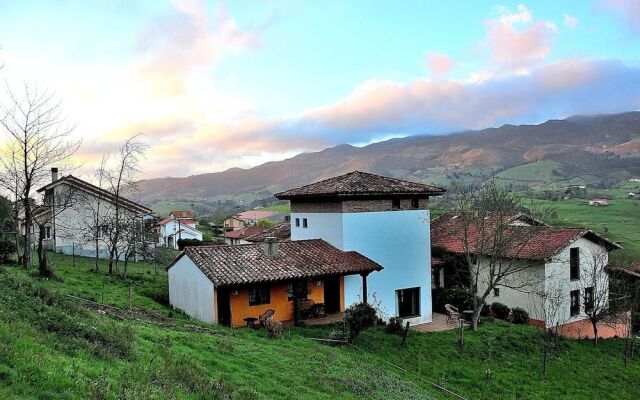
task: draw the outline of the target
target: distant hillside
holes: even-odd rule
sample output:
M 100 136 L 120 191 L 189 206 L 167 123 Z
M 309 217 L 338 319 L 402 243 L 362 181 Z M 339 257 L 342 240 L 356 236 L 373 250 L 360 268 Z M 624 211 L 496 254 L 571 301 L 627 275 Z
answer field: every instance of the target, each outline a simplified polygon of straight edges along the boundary
M 304 153 L 283 161 L 267 163 L 250 169 L 235 168 L 222 172 L 197 175 L 184 178 L 163 178 L 140 181 L 143 201 L 151 204 L 162 200 L 212 205 L 255 204 L 271 197 L 272 193 L 350 171 L 358 170 L 444 185 L 453 177 L 469 180 L 482 180 L 497 174 L 499 178 L 516 183 L 529 185 L 559 184 L 580 181 L 591 184 L 604 184 L 640 175 L 640 112 L 627 112 L 622 114 L 571 117 L 564 120 L 551 120 L 539 125 L 506 126 L 439 136 L 416 136 L 377 143 L 360 148 L 343 145 L 312 153 Z

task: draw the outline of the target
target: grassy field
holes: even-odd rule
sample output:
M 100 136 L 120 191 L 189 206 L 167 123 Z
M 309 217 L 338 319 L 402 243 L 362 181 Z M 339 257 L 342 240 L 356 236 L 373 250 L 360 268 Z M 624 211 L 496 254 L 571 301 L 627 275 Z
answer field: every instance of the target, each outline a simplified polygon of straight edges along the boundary
M 274 212 L 283 213 L 290 213 L 291 207 L 290 209 L 290 205 L 287 201 L 287 203 L 280 204 L 276 204 L 269 206 L 261 208 L 261 210 L 274 211 Z
M 602 207 L 589 206 L 587 199 L 574 199 L 563 201 L 544 201 L 544 203 L 556 210 L 559 218 L 552 223 L 559 224 L 586 227 L 594 231 L 622 244 L 625 250 L 640 258 L 640 201 L 628 199 L 628 193 L 633 190 L 638 190 L 638 183 L 622 183 L 611 189 L 588 189 L 588 198 L 604 197 L 611 200 L 610 206 Z
M 452 397 L 433 388 L 426 380 L 436 382 L 470 399 L 637 399 L 640 394 L 640 356 L 625 369 L 622 362 L 623 342 L 605 339 L 596 350 L 590 342 L 562 340 L 556 354 L 551 358 L 547 375 L 541 373 L 539 330 L 529 327 L 486 321 L 479 332 L 466 332 L 464 350 L 458 349 L 455 331 L 425 334 L 411 332 L 405 347 L 400 346 L 400 337 L 388 334 L 381 327 L 367 331 L 358 340 L 355 347 L 327 347 L 308 339 L 328 335 L 331 328 L 297 328 L 286 331 L 282 340 L 267 339 L 262 331 L 234 330 L 194 322 L 166 307 L 166 273 L 147 263 L 134 264 L 128 280 L 105 278 L 103 266 L 98 273 L 91 271 L 93 260 L 77 258 L 74 268 L 69 257 L 54 255 L 55 268 L 62 281 L 37 279 L 33 273 L 14 266 L 0 266 L 0 398 L 71 399 L 269 399 L 278 398 L 309 399 L 446 399 Z M 132 305 L 154 311 L 162 320 L 116 317 L 86 310 L 80 301 L 62 293 L 100 301 L 105 284 L 105 303 L 128 307 L 128 287 L 133 286 Z

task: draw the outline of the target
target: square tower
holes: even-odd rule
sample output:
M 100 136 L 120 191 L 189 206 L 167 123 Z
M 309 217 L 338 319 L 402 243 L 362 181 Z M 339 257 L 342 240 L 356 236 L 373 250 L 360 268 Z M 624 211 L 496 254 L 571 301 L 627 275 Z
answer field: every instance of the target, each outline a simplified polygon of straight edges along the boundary
M 445 190 L 438 187 L 386 177 L 357 171 L 276 194 L 277 199 L 291 200 L 291 240 L 299 240 L 320 238 L 345 251 L 356 251 L 383 266 L 383 270 L 366 278 L 368 302 L 377 301 L 388 317 L 399 316 L 413 324 L 430 322 L 432 318 L 431 287 L 431 262 L 429 197 L 443 194 Z M 349 276 L 344 278 L 344 297 L 346 306 L 362 300 L 362 290 L 365 280 L 357 276 Z

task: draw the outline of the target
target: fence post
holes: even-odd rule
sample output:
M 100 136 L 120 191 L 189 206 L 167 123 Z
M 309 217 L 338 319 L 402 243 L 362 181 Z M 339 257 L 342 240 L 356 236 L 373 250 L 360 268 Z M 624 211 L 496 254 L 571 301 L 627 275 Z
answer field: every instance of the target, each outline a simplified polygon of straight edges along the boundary
M 132 286 L 129 286 L 128 295 L 128 307 L 130 311 L 132 307 Z
M 464 319 L 459 319 L 460 327 L 459 339 L 458 341 L 461 348 L 465 347 L 464 346 Z

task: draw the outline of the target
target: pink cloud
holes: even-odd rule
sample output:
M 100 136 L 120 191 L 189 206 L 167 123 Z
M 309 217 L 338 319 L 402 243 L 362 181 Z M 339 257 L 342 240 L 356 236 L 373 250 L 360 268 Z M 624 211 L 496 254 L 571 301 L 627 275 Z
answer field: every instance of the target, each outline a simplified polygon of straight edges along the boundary
M 502 69 L 513 70 L 534 65 L 543 60 L 551 53 L 551 43 L 557 28 L 554 23 L 540 21 L 532 22 L 532 16 L 524 6 L 519 6 L 519 12 L 514 14 L 505 9 L 501 9 L 501 14 L 496 18 L 486 22 L 486 43 L 489 49 L 491 61 Z M 525 27 L 519 28 L 520 24 Z
M 137 48 L 141 58 L 140 73 L 155 93 L 162 95 L 179 95 L 184 91 L 187 77 L 194 71 L 214 65 L 226 52 L 238 52 L 260 48 L 260 37 L 258 32 L 242 29 L 222 6 L 216 6 L 214 22 L 209 21 L 207 6 L 203 1 L 197 0 L 187 1 L 183 0 L 174 2 L 174 6 L 169 12 L 150 20 L 138 35 Z
M 447 75 L 455 66 L 455 62 L 448 56 L 441 53 L 431 52 L 427 54 L 426 59 L 427 66 L 431 73 L 431 76 L 435 79 L 439 79 Z

